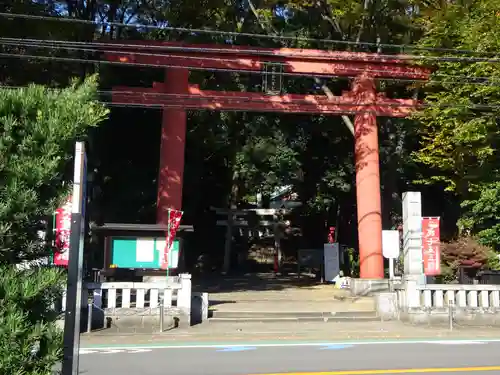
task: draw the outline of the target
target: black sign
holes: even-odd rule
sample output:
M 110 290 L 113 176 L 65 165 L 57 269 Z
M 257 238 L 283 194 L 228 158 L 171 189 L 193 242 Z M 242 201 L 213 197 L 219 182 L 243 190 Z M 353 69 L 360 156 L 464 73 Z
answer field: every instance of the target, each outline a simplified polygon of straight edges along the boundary
M 262 87 L 264 92 L 269 95 L 277 95 L 281 94 L 282 90 L 283 78 L 283 65 L 280 63 L 265 62 L 264 67 Z

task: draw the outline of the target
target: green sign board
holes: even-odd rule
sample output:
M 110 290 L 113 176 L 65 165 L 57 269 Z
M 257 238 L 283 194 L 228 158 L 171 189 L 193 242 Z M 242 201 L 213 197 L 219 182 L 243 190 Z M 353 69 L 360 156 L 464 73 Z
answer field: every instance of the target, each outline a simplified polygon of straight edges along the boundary
M 111 267 L 116 268 L 141 269 L 161 269 L 160 260 L 164 253 L 166 244 L 165 238 L 137 237 L 113 237 L 111 240 Z M 168 269 L 174 269 L 178 267 L 179 253 L 179 240 L 174 240 L 171 248 L 168 254 Z

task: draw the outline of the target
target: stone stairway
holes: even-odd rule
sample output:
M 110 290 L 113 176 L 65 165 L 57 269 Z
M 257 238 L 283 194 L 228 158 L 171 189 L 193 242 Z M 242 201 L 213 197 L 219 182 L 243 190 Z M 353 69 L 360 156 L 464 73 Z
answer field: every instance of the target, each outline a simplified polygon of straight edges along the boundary
M 369 311 L 333 312 L 296 311 L 212 311 L 208 320 L 211 324 L 216 323 L 227 323 L 231 322 L 250 323 L 279 323 L 302 322 L 341 322 L 380 321 L 375 312 Z
M 244 290 L 228 292 L 217 292 L 209 293 L 209 323 L 249 322 L 275 323 L 298 322 L 342 322 L 379 321 L 375 309 L 374 299 L 370 297 L 351 298 L 349 291 L 335 289 L 333 285 L 322 284 L 306 287 L 293 287 L 276 290 Z

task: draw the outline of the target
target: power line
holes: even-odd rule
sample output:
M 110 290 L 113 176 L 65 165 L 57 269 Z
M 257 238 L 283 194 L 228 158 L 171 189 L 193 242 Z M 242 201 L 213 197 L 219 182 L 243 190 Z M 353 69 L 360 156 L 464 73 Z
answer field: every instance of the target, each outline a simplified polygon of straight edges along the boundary
M 27 59 L 51 60 L 65 62 L 72 62 L 93 64 L 116 65 L 136 67 L 145 67 L 168 68 L 183 68 L 191 70 L 200 71 L 233 72 L 231 73 L 244 73 L 264 75 L 272 74 L 264 71 L 242 70 L 238 69 L 220 68 L 207 68 L 183 65 L 163 64 L 141 63 L 132 62 L 114 61 L 100 60 L 92 59 L 74 58 L 54 56 L 46 56 L 26 54 L 4 53 L 0 53 L 0 57 L 6 57 Z M 284 72 L 283 75 L 292 76 L 306 76 L 306 74 L 288 72 Z M 325 76 L 317 76 L 321 78 Z
M 131 108 L 159 109 L 169 108 L 170 109 L 183 109 L 197 111 L 203 110 L 208 111 L 219 111 L 218 109 L 204 108 L 186 108 L 182 105 L 157 104 L 127 103 L 105 102 L 99 101 L 98 103 L 108 106 L 114 107 Z M 248 108 L 250 109 L 234 110 L 222 110 L 225 112 L 260 112 L 283 113 L 284 111 L 273 109 L 258 109 Z M 361 113 L 367 113 L 380 114 L 381 111 L 373 110 L 365 110 L 361 109 L 353 110 L 347 109 L 342 111 L 343 114 L 349 114 L 353 115 Z M 320 115 L 322 114 L 314 109 L 309 110 L 301 110 L 298 112 L 292 112 L 292 114 L 313 114 Z M 326 113 L 326 115 L 332 114 L 334 113 Z M 290 112 L 284 112 L 290 114 Z
M 339 103 L 329 100 L 325 97 L 325 103 L 314 103 L 305 99 L 299 100 L 295 100 L 290 104 L 300 103 L 320 106 L 326 104 L 332 104 L 343 107 L 369 107 L 374 105 L 378 105 L 382 108 L 386 107 L 393 108 L 451 108 L 458 108 L 476 110 L 489 110 L 491 109 L 500 110 L 500 105 L 472 104 L 443 104 L 435 105 L 427 103 L 420 103 L 416 105 L 400 103 L 386 103 L 388 104 L 378 103 Z M 217 99 L 239 102 L 265 103 L 269 102 L 264 99 L 253 99 L 243 96 L 234 96 L 232 97 L 213 95 L 209 97 L 194 97 L 190 94 L 153 92 L 140 92 L 128 90 L 98 90 L 97 94 L 108 95 L 116 94 L 125 95 L 135 95 L 139 94 L 143 97 L 149 96 L 163 98 L 172 98 L 193 101 L 211 101 L 216 103 Z M 147 103 L 120 103 L 100 101 L 101 104 L 111 104 L 119 106 L 143 107 L 174 108 L 184 108 L 184 104 Z M 24 89 L 28 86 L 10 86 L 0 85 L 0 89 Z M 47 88 L 51 91 L 63 91 L 65 88 Z
M 51 44 L 57 45 L 62 44 L 92 46 L 100 48 L 106 46 L 113 48 L 126 48 L 154 50 L 186 52 L 197 53 L 236 54 L 275 57 L 288 57 L 291 52 L 281 51 L 278 53 L 264 49 L 259 49 L 237 45 L 226 46 L 232 48 L 221 48 L 204 46 L 202 47 L 195 44 L 174 46 L 172 45 L 159 45 L 132 43 L 115 43 L 85 42 L 57 40 L 37 39 L 11 38 L 1 38 L 0 40 L 19 43 L 24 43 Z M 397 55 L 359 52 L 331 51 L 323 51 L 326 52 L 336 52 L 350 54 L 344 58 L 353 61 L 358 61 L 380 63 L 391 63 L 383 60 L 387 59 L 394 61 L 406 61 L 410 62 L 419 61 L 452 62 L 462 62 L 471 63 L 475 62 L 496 63 L 500 63 L 500 58 L 457 56 L 437 56 L 415 55 Z M 300 58 L 318 58 L 317 54 L 301 54 Z M 358 60 L 355 59 L 357 54 Z
M 111 95 L 115 94 L 124 96 L 129 95 L 140 95 L 144 98 L 149 97 L 153 97 L 161 99 L 168 98 L 181 99 L 189 101 L 211 101 L 215 103 L 219 100 L 223 100 L 231 102 L 241 102 L 264 103 L 268 103 L 269 101 L 263 98 L 248 98 L 242 91 L 241 96 L 232 96 L 230 97 L 222 95 L 199 96 L 193 96 L 193 94 L 173 93 L 154 92 L 127 90 L 98 90 L 97 93 L 105 95 Z M 349 107 L 362 106 L 371 106 L 374 104 L 360 103 L 343 103 L 328 99 L 328 97 L 324 96 L 324 102 L 312 102 L 311 100 L 303 99 L 291 99 L 294 101 L 286 104 L 305 104 L 322 106 L 320 105 L 330 104 Z M 382 107 L 391 107 L 412 108 L 416 105 L 401 103 L 389 103 L 385 104 L 378 102 L 377 104 Z M 13 89 L 21 89 L 25 87 L 13 86 L 0 86 L 0 88 Z M 50 90 L 55 92 L 65 90 L 52 88 Z
M 164 57 L 180 58 L 190 60 L 222 61 L 225 62 L 234 62 L 234 59 L 200 56 L 191 56 L 153 53 L 147 52 L 139 52 L 122 50 L 118 50 L 120 48 L 108 43 L 101 46 L 97 43 L 89 43 L 88 46 L 93 47 L 100 47 L 109 46 L 111 49 L 80 47 L 72 42 L 68 42 L 67 45 L 59 43 L 55 45 L 51 45 L 51 43 L 39 42 L 35 42 L 19 40 L 5 40 L 8 39 L 16 39 L 14 38 L 0 38 L 0 44 L 15 46 L 22 46 L 34 48 L 41 48 L 88 52 L 94 52 L 111 53 L 132 55 L 143 56 Z M 266 64 L 275 65 L 283 65 L 281 62 L 266 62 Z M 87 44 L 83 45 L 87 47 Z
M 100 101 L 97 103 L 112 107 L 129 108 L 160 109 L 168 108 L 175 109 L 186 109 L 184 105 L 153 104 L 131 103 L 124 103 Z M 500 106 L 496 105 L 485 105 L 477 106 L 473 105 L 469 106 L 465 105 L 451 105 L 441 105 L 435 107 L 442 108 L 450 108 L 467 109 L 481 111 L 491 111 L 500 110 Z M 346 110 L 342 114 L 350 115 L 354 115 L 362 113 L 380 114 L 380 111 L 359 109 L 355 110 Z M 223 110 L 227 112 L 261 112 L 284 113 L 279 111 L 273 110 L 251 109 L 246 109 L 242 110 Z M 312 114 L 321 115 L 321 113 L 312 110 L 310 111 L 301 111 L 291 114 Z M 202 110 L 211 111 L 219 111 L 216 109 L 202 108 L 196 109 L 186 108 L 189 110 L 198 111 Z M 426 106 L 422 106 L 423 108 L 427 107 L 432 108 L 431 104 Z M 351 107 L 354 105 L 344 105 Z M 330 115 L 332 113 L 326 113 L 326 115 Z M 363 104 L 358 106 L 363 107 Z M 342 106 L 341 104 L 336 104 Z
M 92 64 L 115 65 L 119 66 L 140 67 L 165 68 L 182 68 L 197 71 L 208 71 L 232 73 L 244 73 L 263 76 L 269 76 L 277 73 L 275 73 L 264 71 L 224 68 L 212 68 L 184 65 L 143 63 L 119 61 L 113 61 L 65 57 L 55 56 L 45 56 L 28 54 L 12 53 L 0 53 L 0 57 L 27 59 L 50 60 L 54 61 Z M 307 77 L 316 78 L 339 77 L 336 75 L 316 74 L 289 72 L 280 72 L 278 75 L 294 77 Z M 384 78 L 384 80 L 406 82 L 414 82 L 415 80 L 410 79 Z M 366 70 L 360 70 L 360 72 L 366 72 Z
M 66 57 L 54 56 L 46 56 L 29 54 L 15 53 L 0 53 L 0 56 L 5 57 L 27 59 L 52 60 L 54 61 L 69 62 L 93 64 L 116 65 L 120 66 L 141 67 L 166 68 L 183 68 L 191 70 L 200 71 L 231 72 L 229 73 L 244 73 L 265 76 L 269 76 L 278 73 L 245 69 L 218 68 L 210 67 L 203 67 L 174 64 L 163 64 L 143 63 L 119 61 L 114 61 Z M 290 72 L 281 72 L 277 74 L 284 76 L 320 78 L 335 77 L 339 77 L 338 75 L 330 74 L 317 74 Z M 377 78 L 380 80 L 403 82 L 415 82 L 415 79 L 393 78 Z M 351 70 L 362 72 L 371 72 L 375 73 L 379 72 L 383 73 L 386 71 L 380 70 L 370 70 L 351 68 Z M 101 50 L 98 52 L 106 52 Z M 350 77 L 355 77 L 354 75 Z M 342 76 L 346 77 L 350 76 Z
M 212 61 L 234 63 L 234 59 L 221 58 L 217 57 L 174 55 L 170 54 L 166 55 L 156 53 L 128 51 L 115 51 L 112 44 L 105 44 L 113 49 L 91 48 L 75 46 L 70 41 L 67 45 L 60 43 L 54 45 L 43 43 L 19 40 L 13 41 L 11 40 L 3 41 L 11 38 L 0 38 L 0 44 L 16 46 L 23 46 L 33 48 L 37 48 L 58 49 L 63 50 L 83 52 L 104 53 L 123 54 L 128 56 L 132 55 L 136 56 L 163 57 L 176 58 L 195 61 Z M 290 72 L 283 72 L 277 74 L 289 76 L 326 77 L 338 77 L 338 75 L 332 74 L 317 74 Z M 371 72 L 372 73 L 386 73 L 386 71 L 379 69 L 364 69 L 351 67 L 350 70 L 361 73 Z M 248 69 L 234 69 L 228 68 L 228 71 L 261 74 L 259 71 Z M 284 67 L 285 64 L 280 62 L 268 62 L 260 61 L 260 63 Z M 186 67 L 183 65 L 173 66 L 171 63 L 170 66 L 166 65 L 161 65 L 167 67 Z M 213 69 L 208 67 L 202 68 L 198 67 L 198 69 L 209 70 Z M 418 79 L 404 79 L 412 82 Z M 274 74 L 272 73 L 263 71 L 262 74 Z M 99 44 L 89 43 L 92 46 L 96 45 L 100 47 Z M 224 68 L 212 68 L 215 69 L 226 69 Z M 98 60 L 101 61 L 108 61 L 106 60 Z
M 139 49 L 153 50 L 196 53 L 211 53 L 231 55 L 239 54 L 246 55 L 270 57 L 289 57 L 290 52 L 282 51 L 278 53 L 272 50 L 238 45 L 226 45 L 227 48 L 223 48 L 216 44 L 212 46 L 197 46 L 196 44 L 184 45 L 162 45 L 131 43 L 116 43 L 71 41 L 42 39 L 8 38 L 1 38 L 2 41 L 13 43 L 32 43 L 54 45 L 65 45 L 93 46 L 99 48 L 105 47 L 130 49 L 141 50 Z M 324 52 L 335 52 L 349 54 L 344 58 L 355 61 L 356 55 L 360 57 L 358 61 L 366 61 L 379 62 L 384 59 L 399 60 L 415 60 L 414 56 L 408 55 L 391 55 L 357 52 L 332 51 L 320 50 Z M 300 58 L 318 58 L 317 54 L 301 54 Z
M 198 71 L 209 71 L 235 73 L 244 73 L 265 76 L 269 76 L 274 74 L 284 76 L 314 78 L 338 78 L 338 75 L 330 74 L 317 74 L 290 72 L 283 72 L 277 73 L 273 72 L 244 69 L 219 68 L 194 66 L 174 64 L 160 64 L 102 60 L 54 56 L 47 56 L 17 53 L 0 53 L 0 56 L 12 58 L 50 60 L 65 62 L 70 62 L 92 64 L 116 65 L 121 66 L 163 68 L 183 68 Z M 500 86 L 500 78 L 498 84 L 492 84 L 496 81 L 488 77 L 477 77 L 471 76 L 438 74 L 435 76 L 454 80 L 427 80 L 426 83 L 433 83 L 445 85 L 456 84 L 467 84 L 485 86 Z M 122 53 L 130 55 L 135 55 L 157 56 L 164 57 L 165 55 L 134 52 L 124 52 L 108 50 L 94 49 L 89 49 L 77 47 L 63 47 L 56 48 L 86 52 L 99 52 Z M 379 77 L 377 80 L 396 82 L 410 83 L 421 82 L 421 80 L 408 78 L 383 78 Z M 200 57 L 168 55 L 169 56 L 189 59 L 202 60 L 231 61 L 227 59 L 221 59 L 206 57 Z M 368 70 L 359 68 L 350 68 L 350 70 L 362 73 L 370 72 L 375 73 L 384 73 L 387 71 L 382 70 L 372 69 Z M 356 77 L 356 75 L 344 75 L 341 77 Z M 28 47 L 39 48 L 36 46 L 30 46 Z M 44 45 L 39 47 L 45 48 Z
M 250 99 L 244 96 L 235 96 L 229 97 L 221 95 L 212 95 L 209 97 L 194 97 L 189 94 L 163 93 L 161 92 L 141 92 L 125 90 L 98 90 L 98 93 L 103 94 L 135 95 L 140 94 L 144 97 L 150 96 L 157 97 L 173 97 L 183 99 L 203 101 L 209 99 L 215 102 L 217 99 L 244 102 L 265 103 L 268 101 L 264 99 Z M 311 101 L 304 99 L 300 100 L 294 99 L 292 104 L 297 103 L 316 105 L 333 104 L 341 106 L 371 106 L 375 104 L 359 103 L 354 104 L 348 103 L 338 103 L 330 99 L 325 96 L 325 103 L 312 103 Z M 422 107 L 422 108 L 433 107 L 433 105 L 422 103 L 416 105 L 410 104 L 389 103 L 385 104 L 380 102 L 376 102 L 375 105 L 379 105 L 382 107 L 409 108 Z M 484 109 L 495 108 L 500 109 L 500 106 L 475 104 L 468 105 L 464 104 L 448 104 L 441 107 L 448 108 L 446 107 L 477 109 L 479 110 Z
M 296 36 L 278 35 L 273 35 L 227 31 L 204 29 L 185 28 L 179 27 L 136 24 L 129 24 L 117 22 L 104 22 L 62 17 L 45 16 L 25 14 L 0 12 L 0 17 L 52 21 L 69 23 L 86 24 L 100 26 L 111 26 L 127 28 L 143 29 L 156 29 L 175 32 L 195 34 L 222 35 L 237 37 L 247 37 L 260 39 L 283 40 L 317 43 L 334 44 L 339 44 L 353 46 L 362 46 L 382 48 L 395 48 L 401 50 L 427 51 L 436 52 L 462 54 L 478 54 L 482 55 L 489 54 L 497 55 L 499 52 L 483 52 L 471 50 L 454 49 L 450 48 L 423 47 L 401 44 L 347 41 L 343 40 L 320 39 Z

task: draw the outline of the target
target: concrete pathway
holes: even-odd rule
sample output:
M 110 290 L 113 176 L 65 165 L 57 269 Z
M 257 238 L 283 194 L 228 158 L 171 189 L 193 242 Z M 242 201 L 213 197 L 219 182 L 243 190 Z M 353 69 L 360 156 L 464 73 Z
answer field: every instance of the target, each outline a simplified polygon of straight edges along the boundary
M 373 299 L 366 298 L 355 301 L 336 301 L 332 298 L 329 300 L 319 300 L 315 299 L 311 300 L 294 300 L 290 299 L 282 300 L 278 299 L 262 300 L 241 300 L 232 302 L 216 301 L 211 301 L 210 309 L 219 312 L 249 312 L 251 311 L 263 313 L 276 313 L 281 312 L 285 313 L 302 312 L 358 312 L 375 311 L 375 305 Z
M 197 290 L 206 290 L 209 294 L 210 309 L 220 312 L 240 312 L 257 311 L 262 313 L 271 312 L 334 312 L 375 311 L 374 299 L 370 297 L 351 298 L 349 291 L 336 289 L 332 284 L 322 284 L 310 279 L 299 280 L 294 277 L 276 277 L 266 274 L 224 280 L 219 284 L 215 283 L 198 286 Z

